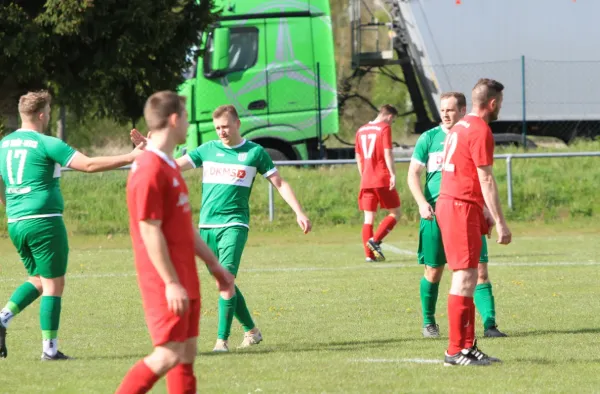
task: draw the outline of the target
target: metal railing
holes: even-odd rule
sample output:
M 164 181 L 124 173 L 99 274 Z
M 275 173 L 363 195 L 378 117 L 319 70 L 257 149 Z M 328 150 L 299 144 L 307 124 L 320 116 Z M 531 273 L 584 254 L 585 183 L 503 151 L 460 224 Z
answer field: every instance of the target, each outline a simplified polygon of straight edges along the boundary
M 501 159 L 506 160 L 507 194 L 507 203 L 510 210 L 514 209 L 513 194 L 513 178 L 512 163 L 513 159 L 559 158 L 578 157 L 589 157 L 600 156 L 600 152 L 551 152 L 547 153 L 498 154 L 494 155 L 494 160 Z M 356 159 L 341 159 L 337 160 L 296 160 L 274 161 L 275 166 L 279 167 L 288 166 L 296 167 L 305 166 L 318 166 L 347 165 L 356 164 Z M 269 221 L 273 222 L 275 213 L 274 200 L 274 189 L 272 184 L 268 182 L 268 197 Z M 394 158 L 395 163 L 410 163 L 411 157 Z M 130 164 L 117 169 L 122 170 L 131 169 Z M 63 167 L 62 171 L 71 171 L 72 169 Z
M 508 207 L 511 211 L 514 208 L 513 197 L 512 159 L 556 158 L 577 157 L 587 157 L 600 156 L 600 152 L 557 152 L 555 153 L 533 153 L 511 154 L 500 154 L 494 155 L 494 159 L 502 159 L 506 160 L 507 192 L 507 197 Z M 275 161 L 275 166 L 287 166 L 342 165 L 356 164 L 356 160 L 352 159 L 344 159 L 340 160 L 317 160 L 295 161 Z M 272 183 L 268 183 L 269 221 L 273 222 L 275 213 L 274 208 L 274 191 Z M 408 163 L 412 160 L 409 156 L 404 158 L 394 158 L 395 163 Z

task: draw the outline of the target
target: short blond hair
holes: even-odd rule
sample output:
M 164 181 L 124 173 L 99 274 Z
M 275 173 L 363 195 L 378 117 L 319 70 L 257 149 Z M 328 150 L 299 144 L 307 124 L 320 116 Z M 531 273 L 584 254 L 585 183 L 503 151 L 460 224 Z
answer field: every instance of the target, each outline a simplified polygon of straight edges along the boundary
M 45 107 L 51 105 L 51 96 L 49 92 L 45 90 L 38 91 L 31 91 L 21 96 L 19 100 L 18 109 L 20 114 L 29 117 L 36 115 L 43 111 Z
M 181 96 L 172 91 L 160 91 L 151 95 L 146 101 L 144 109 L 144 117 L 149 130 L 159 130 L 167 127 L 169 118 L 172 114 L 183 115 L 185 108 L 186 100 L 185 96 Z
M 238 120 L 239 118 L 238 112 L 237 112 L 236 108 L 232 105 L 221 105 L 214 110 L 212 115 L 213 119 L 214 119 L 218 118 L 227 113 L 228 114 L 234 118 L 234 120 Z

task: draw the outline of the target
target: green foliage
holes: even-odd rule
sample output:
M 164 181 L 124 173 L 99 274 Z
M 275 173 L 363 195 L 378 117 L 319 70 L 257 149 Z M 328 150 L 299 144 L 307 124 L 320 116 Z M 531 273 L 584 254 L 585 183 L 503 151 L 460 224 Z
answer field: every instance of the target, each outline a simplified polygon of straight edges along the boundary
M 211 13 L 214 1 L 176 0 L 157 0 L 150 2 L 142 0 L 116 1 L 38 0 L 34 1 L 11 1 L 0 7 L 0 38 L 3 54 L 0 58 L 0 81 L 10 76 L 18 81 L 21 89 L 50 88 L 56 96 L 56 101 L 65 104 L 79 115 L 91 110 L 95 115 L 130 121 L 141 116 L 145 99 L 154 91 L 165 89 L 175 90 L 183 80 L 182 71 L 190 66 L 192 59 L 188 56 L 190 48 L 198 44 L 200 32 L 219 15 Z

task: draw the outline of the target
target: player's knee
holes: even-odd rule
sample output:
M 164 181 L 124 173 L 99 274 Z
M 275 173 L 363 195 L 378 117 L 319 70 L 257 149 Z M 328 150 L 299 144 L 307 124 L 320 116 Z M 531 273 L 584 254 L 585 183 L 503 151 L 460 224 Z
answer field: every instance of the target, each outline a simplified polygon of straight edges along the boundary
M 477 283 L 480 284 L 489 282 L 488 270 L 487 269 L 487 264 L 479 264 L 478 271 L 478 279 Z
M 36 288 L 39 293 L 42 293 L 43 289 L 41 280 L 39 276 L 32 276 L 31 278 L 30 276 L 28 281 Z
M 390 210 L 389 215 L 390 216 L 397 220 L 401 215 L 401 210 L 399 206 L 398 208 L 397 208 Z
M 187 364 L 193 364 L 196 357 L 197 351 L 197 338 L 193 338 L 186 341 L 184 348 L 180 357 L 180 363 Z
M 62 277 L 52 278 L 41 278 L 41 283 L 43 295 L 48 296 L 62 296 L 65 284 L 65 278 L 63 275 Z
M 443 266 L 441 267 L 432 267 L 426 266 L 425 276 L 428 282 L 433 283 L 439 283 L 441 280 L 443 272 Z
M 168 344 L 165 346 L 156 347 L 153 353 L 147 357 L 146 362 L 151 369 L 156 372 L 159 376 L 162 375 L 174 367 L 181 362 L 185 347 Z

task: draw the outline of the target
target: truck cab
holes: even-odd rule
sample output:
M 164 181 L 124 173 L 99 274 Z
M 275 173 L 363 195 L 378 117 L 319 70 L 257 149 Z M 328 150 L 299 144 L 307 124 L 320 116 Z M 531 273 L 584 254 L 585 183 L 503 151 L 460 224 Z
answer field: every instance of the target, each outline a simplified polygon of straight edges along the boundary
M 324 157 L 323 140 L 327 135 L 337 133 L 339 127 L 334 49 L 329 0 L 296 0 L 288 3 L 275 0 L 216 1 L 215 6 L 221 10 L 219 20 L 202 34 L 201 45 L 205 56 L 196 59 L 194 67 L 187 80 L 179 87 L 180 94 L 186 96 L 190 125 L 186 143 L 177 149 L 177 157 L 208 141 L 218 138 L 212 123 L 212 112 L 216 107 L 226 104 L 234 104 L 240 116 L 242 136 L 263 146 L 274 160 L 306 160 Z

